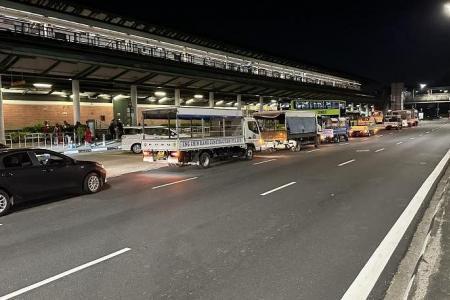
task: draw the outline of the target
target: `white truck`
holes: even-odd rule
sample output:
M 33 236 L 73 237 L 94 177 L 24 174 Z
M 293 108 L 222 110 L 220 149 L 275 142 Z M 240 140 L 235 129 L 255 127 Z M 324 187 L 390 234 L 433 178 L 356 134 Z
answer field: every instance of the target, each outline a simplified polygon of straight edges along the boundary
M 260 131 L 256 119 L 249 117 L 244 117 L 241 110 L 185 107 L 165 108 L 151 109 L 143 111 L 144 124 L 148 123 L 168 128 L 167 132 L 176 132 L 176 134 L 156 139 L 151 136 L 144 134 L 142 140 L 143 160 L 149 162 L 166 162 L 170 165 L 180 166 L 185 165 L 197 165 L 203 168 L 209 167 L 214 159 L 223 158 L 239 157 L 251 160 L 255 151 L 261 151 Z

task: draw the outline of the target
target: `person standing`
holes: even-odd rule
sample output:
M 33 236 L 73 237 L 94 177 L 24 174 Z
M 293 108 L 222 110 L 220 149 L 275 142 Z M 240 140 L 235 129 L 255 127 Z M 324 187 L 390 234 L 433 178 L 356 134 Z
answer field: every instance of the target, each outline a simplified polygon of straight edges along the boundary
M 111 137 L 111 140 L 113 140 L 115 135 L 115 127 L 114 122 L 115 124 L 115 119 L 112 119 L 110 124 L 108 128 L 109 129 L 109 133 Z
M 84 133 L 84 139 L 86 143 L 91 144 L 92 142 L 92 133 L 89 126 L 86 126 Z

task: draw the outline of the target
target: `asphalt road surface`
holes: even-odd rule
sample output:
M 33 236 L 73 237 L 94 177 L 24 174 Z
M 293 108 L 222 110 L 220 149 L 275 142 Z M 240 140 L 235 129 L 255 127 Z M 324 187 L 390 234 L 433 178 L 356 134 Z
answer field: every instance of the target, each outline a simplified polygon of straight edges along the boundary
M 352 139 L 349 144 L 324 145 L 318 150 L 307 148 L 299 153 L 284 151 L 259 155 L 255 160 L 223 163 L 206 170 L 189 167 L 174 169 L 167 168 L 113 177 L 104 191 L 98 194 L 46 202 L 40 205 L 23 207 L 0 220 L 0 295 L 22 299 L 340 299 L 421 185 L 450 147 L 450 123 L 446 120 L 423 123 L 420 127 L 396 131 L 383 131 L 376 137 Z

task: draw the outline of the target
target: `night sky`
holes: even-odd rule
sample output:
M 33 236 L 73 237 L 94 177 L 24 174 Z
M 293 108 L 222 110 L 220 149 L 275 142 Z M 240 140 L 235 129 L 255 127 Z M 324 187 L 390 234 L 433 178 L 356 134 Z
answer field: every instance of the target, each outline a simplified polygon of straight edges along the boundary
M 135 0 L 107 1 L 79 0 L 78 2 L 174 29 L 247 48 L 320 66 L 366 77 L 388 84 L 393 81 L 403 81 L 411 85 L 423 82 L 433 85 L 444 84 L 450 85 L 450 17 L 443 12 L 443 2 L 434 0 L 384 1 L 259 1 L 252 3 L 248 1 L 139 1 Z

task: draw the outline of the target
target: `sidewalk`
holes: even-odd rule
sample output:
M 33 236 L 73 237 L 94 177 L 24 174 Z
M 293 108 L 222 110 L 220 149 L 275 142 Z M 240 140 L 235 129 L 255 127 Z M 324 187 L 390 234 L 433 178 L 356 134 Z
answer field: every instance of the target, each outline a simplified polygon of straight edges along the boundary
M 442 193 L 438 195 L 440 198 L 440 205 L 431 228 L 430 235 L 426 248 L 421 261 L 419 264 L 415 278 L 408 299 L 420 300 L 423 299 L 450 299 L 450 167 L 441 181 L 443 185 Z

